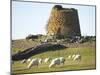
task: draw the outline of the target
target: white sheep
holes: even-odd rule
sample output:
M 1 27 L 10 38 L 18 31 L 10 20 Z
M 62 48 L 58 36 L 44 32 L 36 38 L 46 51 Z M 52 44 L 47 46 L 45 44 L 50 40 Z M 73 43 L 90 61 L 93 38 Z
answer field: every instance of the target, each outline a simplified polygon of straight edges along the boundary
M 65 60 L 63 57 L 58 57 L 60 58 L 56 58 L 52 60 L 49 66 L 50 69 L 51 67 L 57 65 L 64 64 Z
M 31 61 L 30 57 L 28 60 L 27 58 L 27 63 Z
M 40 65 L 41 63 L 42 65 L 42 59 L 40 58 L 38 60 Z
M 45 58 L 44 62 L 46 63 L 50 61 L 52 59 L 50 58 Z
M 71 59 L 71 55 L 70 56 L 69 54 L 68 59 Z
M 76 54 L 74 58 L 72 59 L 75 60 L 81 60 L 81 55 L 80 54 Z
M 73 54 L 75 55 L 72 55 L 72 59 L 73 58 L 77 55 Z
M 64 64 L 65 59 L 63 58 L 65 57 L 59 57 L 61 63 Z
M 32 66 L 38 66 L 39 65 L 39 61 L 36 57 L 35 59 L 32 59 L 29 64 L 28 67 L 29 70 Z
M 56 58 L 57 59 L 53 59 L 50 64 L 49 67 L 50 68 L 55 65 L 59 65 L 60 63 L 60 59 Z

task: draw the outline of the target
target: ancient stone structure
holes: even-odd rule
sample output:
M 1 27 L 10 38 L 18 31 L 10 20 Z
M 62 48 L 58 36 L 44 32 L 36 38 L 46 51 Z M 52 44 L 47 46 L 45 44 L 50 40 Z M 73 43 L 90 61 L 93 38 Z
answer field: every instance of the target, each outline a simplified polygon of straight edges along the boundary
M 80 28 L 79 23 L 78 14 L 77 9 L 71 8 L 63 8 L 63 7 L 59 5 L 55 5 L 52 9 L 49 19 L 47 26 L 47 35 L 60 35 L 67 36 L 65 35 L 70 36 L 81 36 Z

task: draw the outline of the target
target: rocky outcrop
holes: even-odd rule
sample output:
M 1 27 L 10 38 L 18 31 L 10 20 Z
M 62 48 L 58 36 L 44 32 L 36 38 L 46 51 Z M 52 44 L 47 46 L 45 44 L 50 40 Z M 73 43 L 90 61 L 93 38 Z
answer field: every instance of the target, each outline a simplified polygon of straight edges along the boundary
M 55 44 L 45 43 L 46 44 L 37 45 L 36 47 L 32 47 L 27 49 L 23 51 L 12 55 L 12 60 L 19 60 L 28 59 L 28 58 L 33 56 L 44 52 L 51 51 L 61 50 L 65 48 L 67 48 L 63 45 L 59 44 Z

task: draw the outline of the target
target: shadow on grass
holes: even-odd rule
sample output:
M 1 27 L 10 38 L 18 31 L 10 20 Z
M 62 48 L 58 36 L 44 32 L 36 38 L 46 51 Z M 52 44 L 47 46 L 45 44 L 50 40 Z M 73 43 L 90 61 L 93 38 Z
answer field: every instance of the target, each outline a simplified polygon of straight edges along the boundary
M 59 44 L 54 44 L 46 43 L 44 44 L 38 45 L 38 46 L 27 49 L 19 53 L 17 53 L 13 55 L 12 56 L 12 60 L 20 60 L 27 59 L 32 56 L 38 54 L 45 52 L 50 51 L 63 50 L 61 49 L 67 48 L 63 45 Z

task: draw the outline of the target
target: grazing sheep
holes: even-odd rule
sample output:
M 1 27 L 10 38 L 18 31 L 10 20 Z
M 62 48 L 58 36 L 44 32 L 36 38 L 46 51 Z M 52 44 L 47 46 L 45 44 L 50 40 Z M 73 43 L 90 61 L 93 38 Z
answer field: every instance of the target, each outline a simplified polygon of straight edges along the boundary
M 24 59 L 20 62 L 22 63 L 26 63 L 26 59 Z
M 60 65 L 60 59 L 56 58 L 57 59 L 53 59 L 49 66 L 49 68 L 50 68 L 55 65 Z
M 65 59 L 63 58 L 65 57 L 59 57 L 61 63 L 64 64 Z
M 27 63 L 31 61 L 30 57 L 28 60 L 27 58 Z
M 63 57 L 58 57 L 60 58 L 56 58 L 52 60 L 49 66 L 50 69 L 51 67 L 57 65 L 64 64 L 65 60 Z
M 28 70 L 29 69 L 33 66 L 38 66 L 39 62 L 37 58 L 36 59 L 32 59 L 28 66 Z
M 81 60 L 81 56 L 82 55 L 79 54 L 75 55 L 75 56 L 73 60 Z
M 46 63 L 50 61 L 52 59 L 50 58 L 45 58 L 44 62 Z
M 71 55 L 70 56 L 69 54 L 68 59 L 71 59 Z
M 42 60 L 43 59 L 39 58 L 39 64 L 42 64 Z
M 72 55 L 72 59 L 73 58 L 77 55 L 73 54 L 75 55 Z

